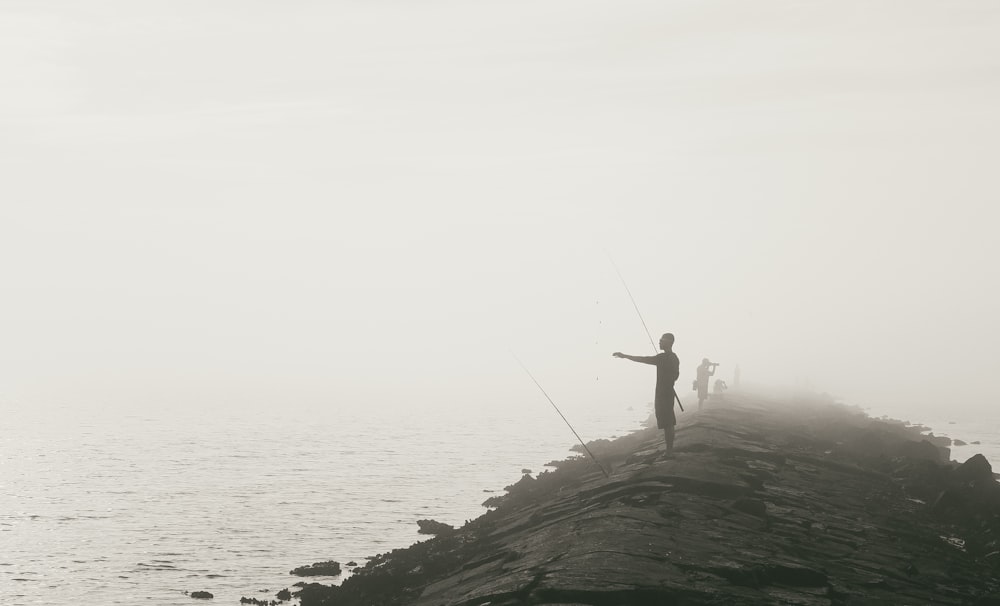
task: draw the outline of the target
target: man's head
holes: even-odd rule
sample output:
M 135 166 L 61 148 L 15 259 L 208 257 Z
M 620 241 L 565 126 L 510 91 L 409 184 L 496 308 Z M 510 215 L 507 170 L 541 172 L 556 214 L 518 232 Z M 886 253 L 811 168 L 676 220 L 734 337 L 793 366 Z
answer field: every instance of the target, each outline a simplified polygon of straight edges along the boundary
M 660 346 L 661 350 L 665 351 L 669 351 L 674 343 L 674 335 L 671 333 L 664 333 L 660 339 Z
M 707 358 L 703 358 L 702 362 L 702 366 L 703 365 L 707 366 L 711 364 L 710 360 Z

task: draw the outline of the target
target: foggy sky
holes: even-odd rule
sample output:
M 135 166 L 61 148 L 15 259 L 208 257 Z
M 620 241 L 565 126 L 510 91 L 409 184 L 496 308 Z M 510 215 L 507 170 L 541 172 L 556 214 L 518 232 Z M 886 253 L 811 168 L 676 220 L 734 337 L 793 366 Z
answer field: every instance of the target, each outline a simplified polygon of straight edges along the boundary
M 562 407 L 640 405 L 652 400 L 654 372 L 610 357 L 613 351 L 647 355 L 653 349 L 607 255 L 622 271 L 652 333 L 675 332 L 684 389 L 702 356 L 718 360 L 725 379 L 739 362 L 745 379 L 778 384 L 808 384 L 860 404 L 887 402 L 972 411 L 989 404 L 998 365 L 997 166 L 1000 131 L 1000 9 L 995 2 L 818 2 L 559 1 L 469 2 L 5 1 L 0 6 L 0 401 L 17 405 L 274 406 L 302 403 L 344 407 L 537 406 L 539 395 L 510 355 L 516 352 Z

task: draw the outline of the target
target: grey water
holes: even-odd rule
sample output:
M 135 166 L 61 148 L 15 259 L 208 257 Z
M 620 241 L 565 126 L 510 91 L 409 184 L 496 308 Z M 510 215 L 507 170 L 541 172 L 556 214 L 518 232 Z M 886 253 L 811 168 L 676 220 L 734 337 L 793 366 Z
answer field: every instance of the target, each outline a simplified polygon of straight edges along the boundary
M 576 438 L 545 401 L 532 407 L 485 411 L 472 406 L 450 411 L 418 406 L 404 410 L 281 407 L 267 411 L 209 407 L 122 411 L 67 406 L 47 408 L 5 406 L 0 429 L 0 594 L 5 604 L 54 606 L 81 603 L 108 605 L 173 605 L 190 601 L 185 592 L 210 591 L 218 603 L 238 604 L 241 596 L 264 598 L 303 579 L 288 575 L 291 568 L 327 560 L 364 564 L 365 558 L 427 538 L 418 534 L 416 520 L 429 518 L 457 526 L 484 513 L 483 501 L 520 479 L 523 468 L 541 473 L 545 463 L 569 457 Z M 566 413 L 585 440 L 620 435 L 638 428 L 649 412 L 643 407 L 611 407 Z M 312 580 L 335 583 L 338 579 L 327 577 Z
M 395 410 L 281 406 L 270 410 L 183 407 L 153 410 L 113 410 L 68 406 L 45 408 L 3 405 L 0 432 L 0 598 L 12 606 L 88 603 L 106 605 L 172 605 L 190 602 L 185 592 L 210 591 L 218 604 L 237 604 L 241 596 L 265 598 L 302 579 L 288 575 L 291 568 L 327 560 L 363 563 L 367 557 L 422 540 L 415 521 L 426 517 L 457 526 L 484 513 L 481 503 L 521 477 L 523 467 L 539 473 L 547 462 L 568 457 L 575 438 L 546 402 L 505 410 L 415 408 Z M 952 457 L 959 461 L 981 451 L 993 462 L 1000 461 L 1000 419 L 974 419 L 941 411 L 940 418 L 914 418 L 942 434 L 983 444 L 952 448 Z M 584 439 L 618 436 L 638 428 L 648 415 L 648 407 L 605 406 L 587 409 L 563 408 Z M 903 418 L 900 412 L 882 408 L 868 413 Z M 313 580 L 333 583 L 340 579 L 325 577 Z

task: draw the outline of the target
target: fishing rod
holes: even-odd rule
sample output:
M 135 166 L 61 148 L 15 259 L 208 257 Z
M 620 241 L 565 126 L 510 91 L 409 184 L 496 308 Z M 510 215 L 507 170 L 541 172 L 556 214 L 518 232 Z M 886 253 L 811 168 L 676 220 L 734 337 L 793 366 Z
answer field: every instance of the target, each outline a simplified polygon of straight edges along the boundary
M 602 464 L 598 460 L 594 454 L 590 450 L 579 435 L 553 401 L 532 374 L 516 355 L 512 353 L 513 357 L 532 380 L 550 403 L 571 430 L 577 438 L 587 453 L 593 460 L 601 470 L 606 479 L 610 477 Z
M 655 355 L 659 353 L 641 313 L 633 296 L 623 276 L 614 261 L 609 252 L 605 251 L 608 258 L 621 281 L 629 297 L 653 348 Z M 685 411 L 675 390 L 673 390 L 676 401 L 682 413 Z

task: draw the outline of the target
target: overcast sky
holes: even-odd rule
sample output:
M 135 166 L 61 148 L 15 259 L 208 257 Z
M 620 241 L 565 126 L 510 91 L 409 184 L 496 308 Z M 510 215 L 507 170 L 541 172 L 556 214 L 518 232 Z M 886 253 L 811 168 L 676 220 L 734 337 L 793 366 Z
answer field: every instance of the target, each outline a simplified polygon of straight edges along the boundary
M 719 360 L 725 379 L 739 362 L 745 379 L 786 384 L 806 382 L 860 404 L 887 402 L 971 409 L 989 404 L 1000 362 L 997 269 L 1000 117 L 1000 6 L 994 1 L 611 1 L 563 0 L 367 2 L 0 0 L 0 401 L 26 406 L 47 404 L 177 406 L 314 404 L 336 406 L 536 406 L 540 396 L 510 355 L 516 352 L 562 407 L 640 405 L 652 400 L 653 371 L 609 356 L 614 351 L 648 354 L 653 350 L 608 256 L 619 266 L 652 333 L 675 332 L 684 388 L 702 356 Z

